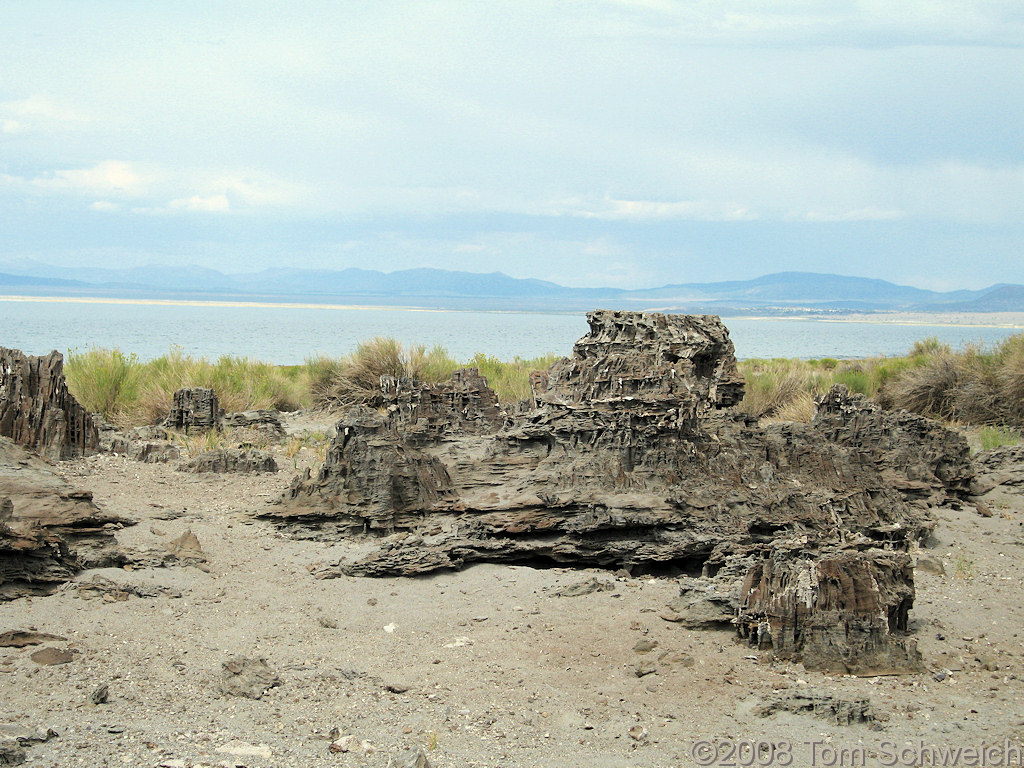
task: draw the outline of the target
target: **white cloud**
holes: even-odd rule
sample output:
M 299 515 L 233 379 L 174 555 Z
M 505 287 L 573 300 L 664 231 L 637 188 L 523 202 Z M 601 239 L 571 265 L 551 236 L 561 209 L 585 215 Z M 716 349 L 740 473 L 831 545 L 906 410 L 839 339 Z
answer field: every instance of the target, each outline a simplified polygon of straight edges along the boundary
M 137 164 L 113 160 L 108 160 L 87 168 L 56 170 L 33 179 L 31 183 L 39 188 L 61 192 L 86 194 L 91 196 L 99 194 L 111 194 L 131 198 L 143 197 L 149 194 L 157 182 L 161 180 L 161 173 Z
M 1024 22 L 1019 5 L 1012 0 L 981 2 L 974 0 L 860 0 L 810 3 L 805 0 L 716 0 L 712 2 L 671 2 L 667 0 L 605 0 L 603 4 L 611 13 L 592 13 L 590 27 L 611 34 L 639 34 L 704 44 L 736 44 L 740 43 L 793 44 L 842 41 L 869 46 L 899 42 L 942 45 L 952 42 L 1000 41 L 1019 45 Z
M 114 212 L 120 210 L 121 205 L 108 201 L 100 200 L 102 201 L 96 201 L 88 206 L 92 210 L 103 212 Z
M 894 221 L 906 218 L 906 212 L 898 209 L 883 209 L 872 207 L 868 207 L 853 210 L 839 211 L 813 210 L 805 212 L 800 218 L 809 222 L 841 222 L 870 221 Z
M 580 211 L 574 214 L 587 218 L 630 221 L 659 220 L 737 221 L 745 221 L 757 219 L 758 215 L 742 206 L 725 203 L 717 203 L 705 200 L 668 202 L 659 201 L 606 199 L 604 207 L 594 210 Z
M 30 188 L 37 194 L 52 194 L 111 198 L 138 203 L 131 210 L 135 212 L 205 211 L 210 212 L 305 206 L 311 196 L 303 185 L 260 172 L 186 168 L 175 169 L 157 164 L 107 160 L 88 167 L 48 171 L 28 180 L 11 175 L 0 175 L 0 185 L 16 188 Z M 89 205 L 95 210 L 115 211 L 115 203 L 106 200 Z
M 11 134 L 39 131 L 46 132 L 82 128 L 92 121 L 82 112 L 70 106 L 43 95 L 34 95 L 24 99 L 0 102 L 0 132 Z
M 230 202 L 225 194 L 207 197 L 203 197 L 198 195 L 194 195 L 188 198 L 177 199 L 170 201 L 167 207 L 171 210 L 193 211 L 206 212 L 226 212 L 230 210 Z

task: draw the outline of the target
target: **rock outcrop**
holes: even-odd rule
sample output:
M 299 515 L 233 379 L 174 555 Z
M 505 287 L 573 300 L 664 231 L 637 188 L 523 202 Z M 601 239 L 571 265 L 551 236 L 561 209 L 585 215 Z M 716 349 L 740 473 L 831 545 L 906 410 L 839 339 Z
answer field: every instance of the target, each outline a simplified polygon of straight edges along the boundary
M 573 355 L 532 376 L 533 402 L 504 414 L 476 371 L 462 371 L 440 387 L 383 379 L 377 410 L 356 407 L 341 421 L 320 473 L 300 476 L 269 515 L 297 535 L 327 538 L 368 535 L 378 539 L 356 558 L 324 566 L 318 576 L 414 574 L 481 561 L 614 567 L 685 575 L 702 583 L 665 616 L 708 626 L 728 621 L 759 646 L 810 665 L 859 673 L 912 670 L 919 663 L 915 648 L 900 641 L 914 594 L 912 569 L 905 552 L 932 529 L 925 504 L 960 494 L 971 481 L 965 443 L 927 419 L 883 412 L 855 396 L 836 389 L 822 400 L 815 423 L 760 426 L 754 418 L 727 408 L 742 399 L 743 386 L 728 333 L 717 317 L 598 311 L 588 314 L 591 332 L 575 345 Z
M 273 442 L 277 442 L 285 438 L 286 432 L 277 411 L 261 409 L 249 411 L 228 413 L 221 420 L 221 426 L 249 430 Z
M 187 434 L 193 431 L 204 431 L 219 428 L 222 416 L 217 395 L 212 389 L 198 388 L 184 388 L 175 392 L 170 412 L 164 423 L 165 426 L 183 431 Z
M 932 420 L 906 411 L 886 411 L 862 395 L 849 393 L 843 385 L 834 385 L 827 394 L 818 400 L 814 421 L 818 430 L 830 442 L 852 449 L 872 458 L 889 486 L 896 488 L 908 501 L 918 501 L 931 505 L 965 497 L 969 493 L 974 471 L 967 441 L 961 434 L 948 429 Z
M 792 556 L 777 550 L 772 557 L 750 566 L 742 588 L 742 602 L 738 619 L 741 635 L 749 637 L 753 645 L 770 647 L 777 656 L 802 661 L 806 666 L 834 673 L 868 676 L 924 671 L 922 661 L 913 640 L 899 637 L 908 630 L 908 619 L 915 595 L 911 558 L 907 553 L 876 550 L 831 553 L 814 558 Z
M 232 473 L 248 473 L 277 472 L 279 468 L 273 456 L 266 452 L 253 449 L 217 449 L 206 451 L 183 463 L 178 467 L 179 471 L 193 472 Z
M 126 558 L 116 545 L 114 532 L 128 522 L 95 506 L 90 492 L 73 489 L 56 475 L 46 462 L 5 438 L 0 438 L 0 600 L 50 592 L 84 568 L 124 564 Z
M 45 356 L 27 356 L 18 350 L 0 347 L 0 434 L 52 460 L 60 460 L 84 455 L 97 449 L 99 438 L 97 429 L 90 415 L 68 391 L 63 371 L 63 356 L 55 351 Z
M 1024 488 L 1024 445 L 999 447 L 979 453 L 974 459 L 975 476 L 970 488 L 972 495 L 982 496 L 1000 487 L 1007 491 L 1020 493 Z

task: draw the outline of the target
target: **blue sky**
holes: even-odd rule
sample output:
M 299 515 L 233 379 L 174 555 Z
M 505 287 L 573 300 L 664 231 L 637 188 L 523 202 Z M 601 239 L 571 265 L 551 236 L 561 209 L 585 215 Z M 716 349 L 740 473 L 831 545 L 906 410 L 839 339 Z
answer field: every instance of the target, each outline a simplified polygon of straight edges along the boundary
M 942 290 L 1024 280 L 1024 3 L 1014 2 L 713 0 L 675 3 L 662 0 L 359 2 L 56 2 L 0 3 L 0 268 L 27 259 L 70 265 L 200 264 L 235 273 L 275 266 L 396 269 L 426 266 L 536 277 L 569 285 L 643 287 L 667 283 L 737 279 L 790 269 L 861 275 Z

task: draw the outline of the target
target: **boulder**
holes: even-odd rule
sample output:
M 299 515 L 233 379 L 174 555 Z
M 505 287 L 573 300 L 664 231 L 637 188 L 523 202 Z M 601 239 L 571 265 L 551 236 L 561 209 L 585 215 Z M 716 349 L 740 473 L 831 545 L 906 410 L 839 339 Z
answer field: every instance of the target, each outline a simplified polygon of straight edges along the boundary
M 223 662 L 221 671 L 220 690 L 223 694 L 253 699 L 260 699 L 267 691 L 282 684 L 281 679 L 263 658 L 233 657 Z
M 167 441 L 156 440 L 143 442 L 129 441 L 127 448 L 127 455 L 134 460 L 146 463 L 165 463 L 178 460 L 181 454 L 180 449 L 175 445 Z
M 63 356 L 55 351 L 45 356 L 27 356 L 18 350 L 0 347 L 0 434 L 54 461 L 81 456 L 97 451 L 99 442 L 99 434 L 91 416 L 77 400 L 69 393 L 63 372 Z
M 55 474 L 47 463 L 6 438 L 0 438 L 0 600 L 51 592 L 84 568 L 122 565 L 127 559 L 116 543 L 113 532 L 130 522 L 101 510 L 93 503 L 91 493 L 72 488 Z
M 808 689 L 796 691 L 786 691 L 778 693 L 756 709 L 756 714 L 761 717 L 769 717 L 779 712 L 787 712 L 797 714 L 809 714 L 815 717 L 829 721 L 834 724 L 844 726 L 862 723 L 873 723 L 875 718 L 872 706 L 869 699 L 845 699 L 823 691 Z

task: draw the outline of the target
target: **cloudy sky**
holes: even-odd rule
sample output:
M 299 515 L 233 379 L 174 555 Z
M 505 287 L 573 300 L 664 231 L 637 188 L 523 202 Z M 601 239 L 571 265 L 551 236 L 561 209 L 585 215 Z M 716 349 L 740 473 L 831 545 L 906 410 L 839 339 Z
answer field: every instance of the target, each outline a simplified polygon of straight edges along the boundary
M 570 285 L 643 287 L 675 282 L 741 279 L 791 269 L 867 276 L 938 289 L 1024 281 L 1024 8 L 1020 0 L 808 0 L 368 1 L 280 3 L 34 0 L 30 3 L 0 2 L 0 266 L 26 259 L 72 265 L 202 264 L 235 273 L 275 266 L 396 269 L 425 266 L 537 277 Z

